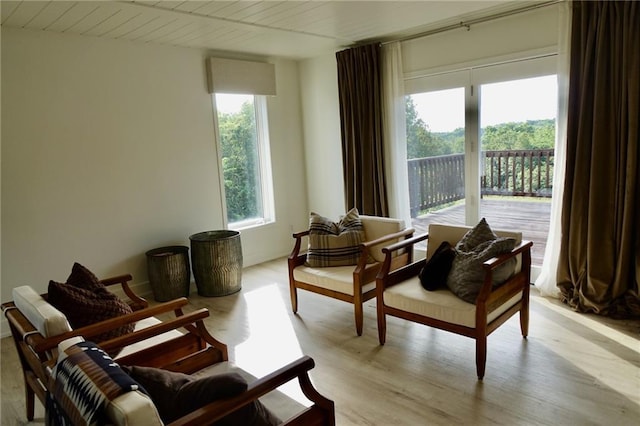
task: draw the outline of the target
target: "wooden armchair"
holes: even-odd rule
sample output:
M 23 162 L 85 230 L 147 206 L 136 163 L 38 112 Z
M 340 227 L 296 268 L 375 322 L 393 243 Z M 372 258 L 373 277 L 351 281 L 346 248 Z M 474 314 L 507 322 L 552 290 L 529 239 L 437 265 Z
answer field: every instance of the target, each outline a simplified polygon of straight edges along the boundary
M 132 298 L 131 304 L 140 308 L 133 313 L 110 319 L 88 326 L 52 335 L 46 335 L 51 328 L 39 318 L 31 319 L 32 313 L 22 312 L 14 301 L 2 304 L 3 311 L 8 320 L 24 373 L 27 420 L 34 420 L 34 395 L 44 404 L 53 384 L 52 369 L 56 363 L 58 346 L 80 336 L 86 340 L 135 321 L 136 329 L 132 332 L 97 344 L 107 352 L 120 351 L 118 356 L 114 358 L 120 365 L 132 365 L 154 367 L 177 372 L 192 374 L 204 369 L 214 369 L 220 366 L 223 372 L 227 367 L 228 355 L 227 346 L 209 334 L 203 321 L 210 314 L 205 307 L 186 314 L 182 309 L 189 303 L 185 297 L 146 308 L 146 301 L 136 296 L 127 285 L 130 276 L 123 276 L 116 279 L 106 280 L 102 283 L 121 284 L 125 293 Z M 247 390 L 236 396 L 215 401 L 176 420 L 170 425 L 208 425 L 264 396 L 290 380 L 298 379 L 302 391 L 312 404 L 283 423 L 287 425 L 335 425 L 334 403 L 317 392 L 310 380 L 308 373 L 314 366 L 314 361 L 306 355 L 278 370 L 249 384 Z M 40 313 L 50 311 L 45 294 L 42 300 L 36 300 L 36 310 Z M 160 322 L 156 315 L 170 318 Z M 120 423 L 112 419 L 116 425 Z
M 354 305 L 356 331 L 358 336 L 362 335 L 363 325 L 363 303 L 375 297 L 375 279 L 384 259 L 384 255 L 381 250 L 385 245 L 413 236 L 414 229 L 404 229 L 404 221 L 397 219 L 360 215 L 367 241 L 360 245 L 361 253 L 357 266 L 336 266 L 316 268 L 305 266 L 306 254 L 302 252 L 303 239 L 309 235 L 309 230 L 293 234 L 295 241 L 294 247 L 288 259 L 289 280 L 291 301 L 293 312 L 297 314 L 298 308 L 297 290 L 301 289 L 347 302 Z M 374 259 L 372 263 L 366 263 L 370 258 Z
M 379 340 L 383 346 L 386 339 L 386 316 L 389 315 L 473 338 L 476 342 L 476 367 L 478 379 L 482 379 L 485 373 L 487 342 L 487 336 L 519 311 L 522 336 L 526 338 L 528 333 L 530 270 L 531 264 L 530 249 L 533 244 L 529 241 L 522 241 L 521 233 L 494 231 L 500 237 L 512 237 L 516 239 L 516 247 L 510 252 L 484 262 L 484 282 L 474 304 L 463 301 L 447 288 L 429 291 L 422 288 L 418 275 L 424 266 L 442 242 L 446 241 L 454 246 L 470 228 L 466 227 L 439 225 L 431 224 L 428 233 L 392 245 L 383 249 L 386 256 L 376 280 L 377 312 Z M 394 252 L 412 250 L 414 245 L 428 239 L 426 257 L 403 266 L 394 265 Z M 492 285 L 492 275 L 498 267 L 513 258 L 517 259 L 514 274 L 503 284 L 497 287 Z

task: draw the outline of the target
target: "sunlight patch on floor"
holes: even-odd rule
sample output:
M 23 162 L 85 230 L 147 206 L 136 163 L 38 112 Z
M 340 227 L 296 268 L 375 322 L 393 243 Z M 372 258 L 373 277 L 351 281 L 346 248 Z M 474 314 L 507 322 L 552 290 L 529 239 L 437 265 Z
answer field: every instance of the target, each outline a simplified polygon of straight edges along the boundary
M 545 345 L 550 350 L 570 363 L 576 368 L 593 377 L 594 381 L 598 381 L 625 396 L 640 405 L 640 371 L 634 363 L 620 357 L 595 341 L 589 341 L 582 335 L 564 328 L 563 333 L 562 344 L 556 344 L 554 340 Z M 550 302 L 541 301 L 537 298 L 537 302 L 571 320 L 576 322 L 602 335 L 604 339 L 609 339 L 632 350 L 635 356 L 640 352 L 640 343 L 636 340 L 604 325 L 591 320 L 583 315 L 576 317 L 575 313 L 554 305 Z M 558 323 L 552 322 L 543 316 L 535 319 L 540 327 L 558 327 Z
M 243 294 L 247 309 L 248 336 L 246 340 L 235 347 L 235 362 L 245 370 L 256 377 L 262 377 L 301 357 L 303 354 L 287 313 L 287 309 L 276 284 L 274 283 Z M 305 405 L 310 405 L 301 390 L 296 379 L 278 388 L 282 392 L 291 398 Z
M 602 335 L 603 336 L 640 354 L 640 341 L 637 339 L 627 335 L 590 318 L 586 314 L 576 317 L 576 313 L 572 311 L 568 311 L 565 307 L 557 305 L 543 297 L 536 298 L 536 302 L 553 311 L 573 321 L 579 320 L 580 324 Z

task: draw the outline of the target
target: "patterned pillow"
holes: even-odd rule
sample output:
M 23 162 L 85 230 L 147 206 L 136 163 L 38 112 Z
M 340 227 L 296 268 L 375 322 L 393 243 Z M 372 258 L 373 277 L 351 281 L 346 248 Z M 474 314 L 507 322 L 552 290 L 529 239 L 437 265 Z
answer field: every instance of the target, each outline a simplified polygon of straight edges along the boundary
M 313 267 L 322 267 L 356 265 L 359 261 L 361 252 L 360 244 L 365 241 L 364 230 L 357 209 L 353 208 L 337 223 L 312 212 L 310 216 L 309 237 L 309 245 L 307 254 L 306 265 Z
M 478 295 L 482 287 L 484 280 L 485 272 L 482 265 L 486 261 L 496 256 L 509 252 L 515 247 L 516 241 L 512 238 L 497 238 L 497 239 L 486 241 L 478 245 L 471 251 L 465 252 L 456 248 L 451 270 L 447 278 L 447 285 L 451 291 L 466 302 L 475 304 Z M 499 267 L 493 272 L 492 281 L 492 285 L 495 287 L 501 284 L 513 274 L 516 262 L 515 259 L 511 259 Z
M 52 305 L 65 314 L 72 328 L 78 328 L 96 323 L 101 321 L 133 312 L 130 306 L 116 295 L 108 291 L 104 285 L 86 268 L 76 262 L 66 284 L 49 281 L 47 301 Z M 132 332 L 136 323 L 130 323 L 96 336 L 92 336 L 91 339 L 98 342 L 108 340 Z

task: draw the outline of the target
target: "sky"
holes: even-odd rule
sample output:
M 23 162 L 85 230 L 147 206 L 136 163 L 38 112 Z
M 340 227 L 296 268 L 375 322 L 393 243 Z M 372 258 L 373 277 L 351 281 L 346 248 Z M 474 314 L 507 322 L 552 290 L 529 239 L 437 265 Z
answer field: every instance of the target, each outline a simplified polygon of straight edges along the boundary
M 507 122 L 518 122 L 530 120 L 555 118 L 557 106 L 557 84 L 555 75 L 481 85 L 481 127 Z M 414 100 L 418 114 L 429 127 L 432 132 L 446 132 L 464 127 L 464 88 L 456 88 L 447 90 L 411 95 Z
M 225 113 L 235 113 L 239 112 L 243 103 L 247 101 L 253 101 L 253 95 L 224 94 L 216 94 L 216 107 L 218 112 Z

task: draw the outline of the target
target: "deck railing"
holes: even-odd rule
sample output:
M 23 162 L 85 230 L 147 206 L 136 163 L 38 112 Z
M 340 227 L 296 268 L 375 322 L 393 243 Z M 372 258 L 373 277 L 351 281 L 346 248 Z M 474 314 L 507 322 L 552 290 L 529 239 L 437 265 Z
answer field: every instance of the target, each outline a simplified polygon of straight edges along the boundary
M 484 151 L 481 163 L 481 195 L 523 196 L 534 197 L 551 197 L 553 176 L 554 149 L 541 149 L 539 150 L 520 150 Z M 464 154 L 447 155 L 408 160 L 408 170 L 411 214 L 414 218 L 422 211 L 456 201 L 464 198 Z

